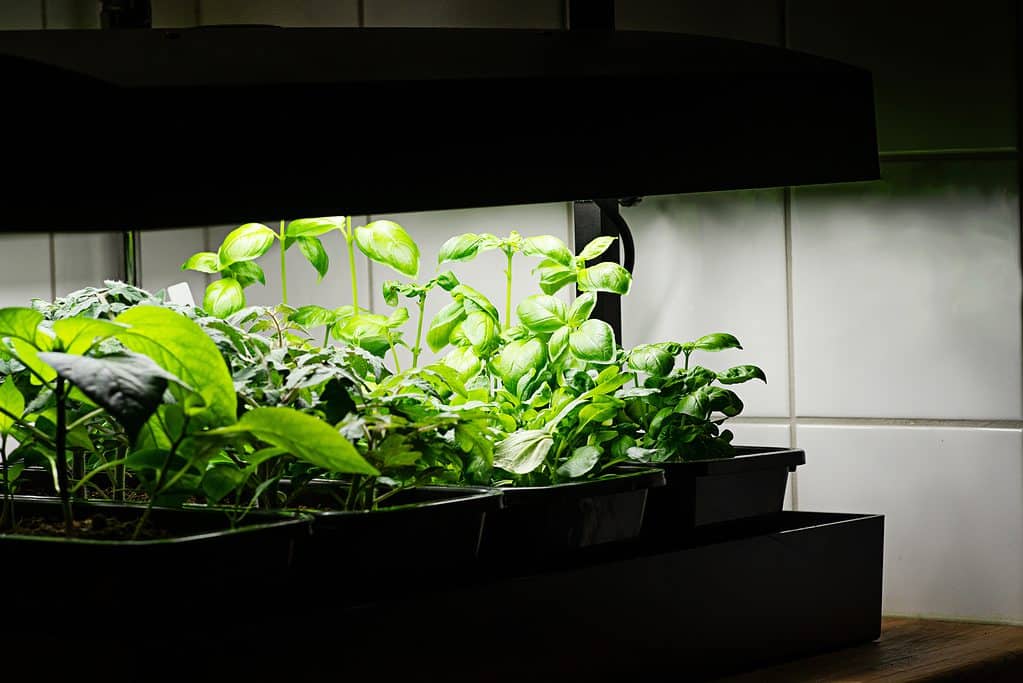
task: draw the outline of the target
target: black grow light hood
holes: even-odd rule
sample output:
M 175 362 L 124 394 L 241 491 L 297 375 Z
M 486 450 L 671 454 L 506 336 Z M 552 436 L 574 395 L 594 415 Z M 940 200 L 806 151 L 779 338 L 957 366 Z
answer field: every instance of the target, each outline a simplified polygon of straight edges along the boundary
M 381 213 L 866 180 L 879 177 L 872 83 L 869 71 L 778 48 L 716 38 L 641 32 L 426 29 L 305 29 L 262 27 L 217 27 L 180 30 L 48 31 L 0 32 L 0 131 L 4 131 L 1 230 L 138 229 L 241 222 L 258 218 Z

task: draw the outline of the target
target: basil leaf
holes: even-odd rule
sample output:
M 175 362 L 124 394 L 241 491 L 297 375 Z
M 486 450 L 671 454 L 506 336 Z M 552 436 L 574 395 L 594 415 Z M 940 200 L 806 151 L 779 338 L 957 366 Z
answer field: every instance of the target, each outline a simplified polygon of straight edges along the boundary
M 549 235 L 540 235 L 524 239 L 522 246 L 522 253 L 526 255 L 540 255 L 564 266 L 568 267 L 573 265 L 573 256 L 563 241 L 556 237 Z
M 323 217 L 296 219 L 287 224 L 285 230 L 285 234 L 288 238 L 311 237 L 317 237 L 333 230 L 342 230 L 346 224 L 346 217 L 342 216 L 334 216 L 330 217 Z
M 656 377 L 665 377 L 674 369 L 675 359 L 670 353 L 654 345 L 638 345 L 632 349 L 627 360 L 630 368 L 645 372 Z
M 263 269 L 255 263 L 250 261 L 240 261 L 224 268 L 225 277 L 230 277 L 236 280 L 243 289 L 258 282 L 265 285 L 265 275 Z
M 584 261 L 589 261 L 601 255 L 609 248 L 616 238 L 609 236 L 599 236 L 587 244 L 577 256 Z
M 564 266 L 552 261 L 544 261 L 535 270 L 541 274 L 539 285 L 542 292 L 549 295 L 554 294 L 565 286 L 576 281 L 576 269 Z
M 588 320 L 597 302 L 597 297 L 595 293 L 587 292 L 579 295 L 573 303 L 568 313 L 568 324 L 577 326 Z
M 295 324 L 307 328 L 313 328 L 332 324 L 337 320 L 337 315 L 331 310 L 315 305 L 308 305 L 299 308 L 290 316 L 289 320 Z
M 743 365 L 730 368 L 723 372 L 717 374 L 717 380 L 726 385 L 742 383 L 754 379 L 758 379 L 766 383 L 767 381 L 766 376 L 763 370 L 756 366 L 750 365 Z
M 465 233 L 465 234 L 454 236 L 445 241 L 441 247 L 438 254 L 438 265 L 446 262 L 455 261 L 468 261 L 475 257 L 478 252 L 482 240 L 481 236 L 474 233 Z
M 719 351 L 731 348 L 741 349 L 742 347 L 737 338 L 730 334 L 726 333 L 712 333 L 704 336 L 693 342 L 693 348 L 705 351 Z
M 247 223 L 229 233 L 225 238 L 218 251 L 218 258 L 221 269 L 239 261 L 248 261 L 256 259 L 266 253 L 273 244 L 277 237 L 273 231 L 265 225 L 257 223 Z
M 238 281 L 233 278 L 223 278 L 210 284 L 206 290 L 203 302 L 203 309 L 213 317 L 224 318 L 240 310 L 245 307 L 245 298 L 242 287 Z
M 589 445 L 575 448 L 572 455 L 561 464 L 557 470 L 558 474 L 571 478 L 578 478 L 590 472 L 599 460 L 602 453 L 601 449 L 595 446 Z
M 517 315 L 524 326 L 534 332 L 552 332 L 568 324 L 568 308 L 562 300 L 549 295 L 540 294 L 527 297 L 517 306 Z
M 371 259 L 411 278 L 417 277 L 419 269 L 419 248 L 404 229 L 397 223 L 386 220 L 378 220 L 355 229 L 355 240 L 360 250 Z
M 474 311 L 468 315 L 462 323 L 462 331 L 474 350 L 481 356 L 489 356 L 500 343 L 500 336 L 496 322 L 488 315 L 481 311 Z
M 569 347 L 573 355 L 581 360 L 600 363 L 607 363 L 613 360 L 615 353 L 615 344 L 613 331 L 607 323 L 601 320 L 591 319 L 582 324 L 579 328 L 571 332 L 569 336 Z
M 316 237 L 306 236 L 296 238 L 299 249 L 303 255 L 315 269 L 318 274 L 318 281 L 324 277 L 328 271 L 329 265 L 329 257 L 320 239 Z
M 465 284 L 459 284 L 450 291 L 456 299 L 460 298 L 469 301 L 477 308 L 485 312 L 493 318 L 495 322 L 499 322 L 500 318 L 496 308 L 485 295 Z
M 598 263 L 591 267 L 579 269 L 577 273 L 578 287 L 584 291 L 601 291 L 624 295 L 628 294 L 631 287 L 632 278 L 628 271 L 617 263 Z
M 192 270 L 205 273 L 217 273 L 220 269 L 220 264 L 217 254 L 212 252 L 200 252 L 192 255 L 181 267 L 181 270 Z
M 553 438 L 544 430 L 521 430 L 510 435 L 497 444 L 494 455 L 494 465 L 499 468 L 513 473 L 522 475 L 531 472 L 541 465 L 554 443 Z
M 451 335 L 455 328 L 466 316 L 464 307 L 460 302 L 455 301 L 442 308 L 434 317 L 431 322 L 427 334 L 427 343 L 431 350 L 436 352 L 448 345 L 450 341 Z
M 546 357 L 545 345 L 540 339 L 529 339 L 510 342 L 503 347 L 493 361 L 494 369 L 510 391 L 515 389 L 520 379 L 531 370 L 535 373 L 539 373 L 545 363 Z

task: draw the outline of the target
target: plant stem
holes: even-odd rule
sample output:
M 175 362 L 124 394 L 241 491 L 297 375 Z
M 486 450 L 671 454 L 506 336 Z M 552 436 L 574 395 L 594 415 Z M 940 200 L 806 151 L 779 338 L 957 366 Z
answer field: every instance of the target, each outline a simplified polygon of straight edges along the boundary
M 72 536 L 74 531 L 73 522 L 73 511 L 71 503 L 66 456 L 66 439 L 67 435 L 66 422 L 66 411 L 65 380 L 58 376 L 56 380 L 55 396 L 56 400 L 56 427 L 55 462 L 65 525 L 65 533 L 68 537 Z
M 285 220 L 280 220 L 280 230 L 279 234 L 280 246 L 280 268 L 282 293 L 281 298 L 284 305 L 288 305 L 287 283 L 286 264 L 285 241 Z
M 69 424 L 67 428 L 69 432 L 70 432 L 83 425 L 91 419 L 103 414 L 106 411 L 102 408 L 97 408 Z
M 7 526 L 8 518 L 10 518 L 10 526 L 12 529 L 14 525 L 13 508 L 13 496 L 10 487 L 6 449 L 7 443 L 7 436 L 5 434 L 0 437 L 0 466 L 2 466 L 3 487 L 4 487 L 2 510 L 0 508 L 0 531 L 6 530 Z
M 506 282 L 506 297 L 505 301 L 506 307 L 506 312 L 504 329 L 507 330 L 511 325 L 511 307 L 512 285 L 512 263 L 514 252 L 510 249 L 506 251 L 507 259 Z
M 418 361 L 421 351 L 421 342 L 424 318 L 424 313 L 426 294 L 424 293 L 419 297 L 418 306 L 418 320 L 415 344 L 412 350 L 412 368 L 418 367 Z
M 23 421 L 20 417 L 0 407 L 0 413 L 11 419 L 17 424 L 28 431 L 38 440 L 53 447 L 55 444 L 54 440 L 49 436 L 32 425 Z
M 388 340 L 390 348 L 395 365 L 395 369 L 396 373 L 401 373 L 402 371 L 399 358 L 397 353 L 396 348 L 389 334 L 388 335 Z
M 326 325 L 328 326 L 325 326 L 325 332 L 323 346 L 325 347 L 329 344 L 330 338 L 330 325 Z
M 180 433 L 176 439 L 172 444 L 165 458 L 157 477 L 157 481 L 149 498 L 146 509 L 136 526 L 131 539 L 135 541 L 147 522 L 156 499 L 164 485 L 169 467 L 180 445 L 187 434 L 188 417 L 186 417 Z
M 346 241 L 350 271 L 353 307 L 355 315 L 359 314 L 358 294 L 357 277 L 355 259 L 355 255 L 354 234 L 351 227 L 351 217 L 346 215 L 344 236 Z
M 684 351 L 684 369 L 683 367 L 684 372 L 688 371 L 689 363 L 689 362 L 691 351 Z

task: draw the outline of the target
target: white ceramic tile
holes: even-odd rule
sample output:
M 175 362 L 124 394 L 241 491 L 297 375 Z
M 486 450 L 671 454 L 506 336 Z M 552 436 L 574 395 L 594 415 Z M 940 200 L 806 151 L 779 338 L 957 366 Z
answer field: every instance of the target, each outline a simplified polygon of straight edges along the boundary
M 710 2 L 703 0 L 618 0 L 615 4 L 616 27 L 620 30 L 662 31 L 715 36 L 769 44 L 780 44 L 781 34 L 780 3 L 761 0 L 717 0 Z
M 795 389 L 797 415 L 815 416 L 1019 419 L 1021 415 L 1020 243 L 1015 162 L 992 161 L 889 163 L 883 169 L 884 182 L 828 188 L 795 189 L 792 204 Z
M 885 514 L 884 612 L 892 614 L 1023 622 L 1023 439 L 1019 430 L 903 427 L 798 426 L 797 441 L 807 452 L 807 464 L 799 469 L 798 507 L 804 510 L 863 513 Z
M 745 349 L 693 355 L 694 362 L 716 370 L 739 364 L 756 364 L 763 368 L 768 378 L 768 385 L 755 381 L 736 387 L 746 406 L 744 416 L 788 416 L 788 389 L 785 254 L 782 192 L 769 190 L 647 198 L 637 206 L 622 211 L 633 232 L 636 246 L 636 266 L 632 291 L 623 301 L 623 335 L 626 346 L 666 340 L 687 341 L 712 332 L 733 332 Z
M 187 282 L 196 300 L 200 301 L 208 279 L 204 274 L 193 271 L 182 271 L 181 266 L 192 254 L 206 250 L 204 228 L 186 228 L 184 229 L 142 231 L 140 242 L 140 266 L 142 287 L 154 292 L 180 282 Z
M 438 273 L 437 256 L 440 246 L 451 236 L 468 232 L 488 232 L 502 237 L 515 229 L 525 236 L 550 234 L 568 242 L 568 208 L 561 203 L 399 214 L 387 216 L 373 216 L 374 219 L 388 218 L 401 224 L 419 245 L 421 256 L 420 281 L 426 281 Z M 460 280 L 484 293 L 498 309 L 503 322 L 505 315 L 505 256 L 497 250 L 478 254 L 474 261 L 444 264 L 439 270 L 453 270 Z M 538 258 L 518 255 L 513 262 L 512 303 L 513 311 L 518 302 L 528 296 L 540 293 L 536 277 L 529 272 L 538 262 Z M 446 292 L 438 288 L 427 298 L 421 364 L 430 362 L 437 357 L 425 344 L 426 331 L 433 316 L 452 299 Z M 372 263 L 374 305 L 376 312 L 389 314 L 390 309 L 382 299 L 381 284 L 388 279 L 404 280 L 404 277 L 385 267 Z M 408 307 L 412 318 L 402 331 L 411 347 L 415 338 L 415 308 L 413 302 L 400 304 Z M 410 355 L 406 352 L 402 358 L 403 368 L 409 361 Z M 570 287 L 561 291 L 568 297 Z
M 49 235 L 45 234 L 1 234 L 0 239 L 0 306 L 28 306 L 32 297 L 51 299 Z
M 321 237 L 330 260 L 330 266 L 326 276 L 320 281 L 316 272 L 295 246 L 289 249 L 286 256 L 288 303 L 296 307 L 313 304 L 333 308 L 352 303 L 351 280 L 346 246 L 343 238 L 336 230 Z M 246 289 L 246 300 L 249 305 L 275 305 L 281 302 L 280 255 L 276 243 L 267 254 L 256 262 L 264 269 L 266 285 L 255 284 Z M 371 285 L 368 263 L 365 257 L 357 251 L 356 256 L 357 284 L 360 306 L 367 309 L 372 305 Z M 216 251 L 225 235 L 236 226 L 210 228 L 209 242 L 211 251 Z M 354 217 L 352 226 L 365 224 L 365 217 Z M 279 230 L 279 222 L 266 221 L 267 225 L 275 230 Z M 197 301 L 201 301 L 203 289 L 194 290 Z
M 0 5 L 0 30 L 24 30 L 39 29 L 43 27 L 42 0 L 4 0 Z
M 199 13 L 200 24 L 266 24 L 284 26 L 356 26 L 358 22 L 358 0 L 293 0 L 289 2 L 280 2 L 276 0 L 200 0 Z
M 558 28 L 563 27 L 563 0 L 519 0 L 512 2 L 501 0 L 419 0 L 412 2 L 405 0 L 365 0 L 365 26 L 379 26 L 487 28 Z
M 1015 111 L 1015 2 L 1011 0 L 977 0 L 967 4 L 926 0 L 841 0 L 825 2 L 818 0 L 789 0 L 788 5 L 789 44 L 794 48 L 870 68 L 874 77 L 881 149 L 930 149 L 1016 145 L 1017 138 Z
M 58 297 L 64 296 L 73 291 L 89 286 L 101 286 L 104 280 L 123 279 L 122 237 L 121 233 L 79 233 L 55 234 L 54 239 L 54 266 L 56 293 Z

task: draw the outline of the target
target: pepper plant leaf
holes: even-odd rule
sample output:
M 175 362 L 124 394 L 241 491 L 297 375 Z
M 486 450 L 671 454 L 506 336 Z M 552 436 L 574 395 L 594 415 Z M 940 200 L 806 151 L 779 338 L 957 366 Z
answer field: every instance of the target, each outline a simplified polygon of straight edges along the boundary
M 56 370 L 57 374 L 75 386 L 122 425 L 133 443 L 141 428 L 161 403 L 169 382 L 182 383 L 180 379 L 162 368 L 145 355 L 129 352 L 123 352 L 98 358 L 57 352 L 42 352 L 38 357 Z
M 10 307 L 8 308 L 0 308 L 0 338 L 5 337 L 22 340 L 34 346 L 37 346 L 37 331 L 45 316 L 37 311 L 28 308 Z
M 367 462 L 340 432 L 320 419 L 289 408 L 279 407 L 260 407 L 245 413 L 236 424 L 202 433 L 202 436 L 217 437 L 239 435 L 249 435 L 267 444 L 284 449 L 299 459 L 332 472 L 340 473 L 378 475 L 379 471 Z
M 84 353 L 98 341 L 114 336 L 125 330 L 127 326 L 102 319 L 82 318 L 76 317 L 58 320 L 53 323 L 53 330 L 60 347 L 65 352 L 80 355 Z
M 129 349 L 147 356 L 169 373 L 195 389 L 205 404 L 202 414 L 208 426 L 214 427 L 235 422 L 237 401 L 231 373 L 215 342 L 194 322 L 183 315 L 172 310 L 154 306 L 136 306 L 117 316 L 116 321 L 130 327 L 116 337 Z M 180 403 L 185 403 L 185 393 L 172 384 L 170 388 Z
M 3 408 L 6 412 L 16 416 L 21 417 L 25 410 L 25 400 L 23 395 L 17 388 L 12 377 L 8 377 L 0 386 L 0 408 Z M 0 413 L 0 434 L 5 436 L 11 433 L 11 430 L 15 423 L 13 419 L 6 414 Z
M 355 240 L 360 250 L 371 259 L 411 278 L 417 277 L 419 269 L 419 248 L 401 225 L 387 220 L 378 220 L 355 229 Z

